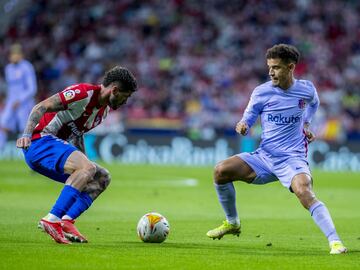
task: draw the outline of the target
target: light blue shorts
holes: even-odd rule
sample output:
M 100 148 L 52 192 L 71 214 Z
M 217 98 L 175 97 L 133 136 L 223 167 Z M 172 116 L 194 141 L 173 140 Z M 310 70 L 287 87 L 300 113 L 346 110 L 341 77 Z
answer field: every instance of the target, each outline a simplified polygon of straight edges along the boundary
M 256 177 L 252 184 L 265 184 L 279 180 L 284 187 L 290 188 L 292 179 L 298 174 L 303 173 L 308 174 L 311 178 L 311 174 L 307 160 L 305 158 L 297 156 L 292 156 L 274 157 L 260 148 L 258 148 L 255 152 L 247 153 L 241 153 L 237 155 L 239 157 L 247 163 L 256 173 Z

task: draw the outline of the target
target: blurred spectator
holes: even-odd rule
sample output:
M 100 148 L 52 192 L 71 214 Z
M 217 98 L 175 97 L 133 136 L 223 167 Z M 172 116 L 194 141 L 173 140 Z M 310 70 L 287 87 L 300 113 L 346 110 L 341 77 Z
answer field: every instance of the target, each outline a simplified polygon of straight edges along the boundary
M 322 106 L 315 122 L 320 135 L 325 138 L 338 140 L 359 138 L 360 2 L 335 0 L 321 1 L 272 0 L 226 1 L 213 0 L 201 1 L 182 0 L 120 1 L 111 0 L 105 1 L 90 0 L 76 1 L 34 0 L 27 11 L 13 22 L 2 40 L 1 47 L 6 48 L 15 40 L 27 45 L 26 49 L 40 77 L 40 96 L 47 96 L 72 82 L 79 81 L 99 82 L 99 76 L 108 68 L 116 64 L 124 65 L 135 73 L 141 87 L 124 112 L 125 119 L 158 118 L 180 119 L 183 128 L 199 134 L 202 129 L 226 129 L 234 127 L 247 103 L 251 92 L 255 86 L 269 79 L 264 57 L 266 49 L 277 43 L 292 43 L 302 51 L 302 58 L 297 67 L 296 76 L 313 81 L 317 87 L 321 98 Z
M 14 44 L 10 47 L 9 58 L 9 63 L 5 66 L 6 92 L 6 99 L 4 103 L 4 107 L 1 111 L 0 120 L 0 150 L 2 150 L 5 145 L 7 138 L 9 132 L 22 132 L 25 128 L 28 116 L 35 103 L 35 98 L 37 87 L 36 77 L 34 69 L 31 63 L 24 59 L 22 48 L 20 44 Z
M 344 110 L 345 125 L 347 132 L 347 139 L 350 140 L 360 140 L 360 120 L 359 122 L 360 116 L 360 86 L 358 85 L 357 84 L 358 89 L 351 91 L 347 91 L 343 98 L 342 102 Z

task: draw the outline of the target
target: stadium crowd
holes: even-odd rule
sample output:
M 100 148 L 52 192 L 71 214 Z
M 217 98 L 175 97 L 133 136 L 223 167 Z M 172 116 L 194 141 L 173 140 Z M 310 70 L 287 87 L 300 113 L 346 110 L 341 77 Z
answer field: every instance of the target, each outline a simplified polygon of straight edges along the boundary
M 141 123 L 143 119 L 166 119 L 165 123 L 177 123 L 186 130 L 195 131 L 232 129 L 240 118 L 254 87 L 268 79 L 266 63 L 264 57 L 266 49 L 277 43 L 289 43 L 298 47 L 303 56 L 296 70 L 296 77 L 313 80 L 320 94 L 321 106 L 314 121 L 317 133 L 328 140 L 360 140 L 360 2 L 356 0 L 351 1 L 269 0 L 238 0 L 220 1 L 216 0 L 196 1 L 187 0 L 119 1 L 105 1 L 89 0 L 79 1 L 33 0 L 22 16 L 16 18 L 2 38 L 0 46 L 1 66 L 5 66 L 7 51 L 12 43 L 20 42 L 23 46 L 27 59 L 32 62 L 38 75 L 39 99 L 44 98 L 68 85 L 80 82 L 100 83 L 102 73 L 113 65 L 120 64 L 132 70 L 139 82 L 140 88 L 123 111 L 111 117 L 112 121 L 131 121 Z

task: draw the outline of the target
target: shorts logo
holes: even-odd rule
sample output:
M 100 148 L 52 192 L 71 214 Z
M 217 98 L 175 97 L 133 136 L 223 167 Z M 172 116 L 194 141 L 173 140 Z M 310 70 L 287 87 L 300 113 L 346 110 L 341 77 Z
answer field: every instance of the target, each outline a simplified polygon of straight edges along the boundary
M 299 99 L 298 106 L 300 109 L 304 109 L 306 105 L 306 103 L 304 99 Z
M 75 91 L 73 90 L 69 90 L 65 91 L 63 95 L 64 95 L 65 99 L 66 100 L 70 100 L 75 97 Z

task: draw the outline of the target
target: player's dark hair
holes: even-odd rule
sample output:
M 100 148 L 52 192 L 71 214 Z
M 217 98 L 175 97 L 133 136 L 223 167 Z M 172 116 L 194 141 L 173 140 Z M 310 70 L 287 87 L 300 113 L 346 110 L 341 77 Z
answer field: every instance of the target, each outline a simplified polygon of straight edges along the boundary
M 105 87 L 109 86 L 112 82 L 119 83 L 120 85 L 120 91 L 123 92 L 133 92 L 137 90 L 137 83 L 135 78 L 133 74 L 127 69 L 123 67 L 119 66 L 115 66 L 115 67 L 106 72 L 102 83 Z
M 288 63 L 293 62 L 291 63 L 297 64 L 300 58 L 300 54 L 297 48 L 291 45 L 285 44 L 277 44 L 267 50 L 266 57 L 266 59 L 274 59 L 278 58 L 282 60 L 283 62 Z

